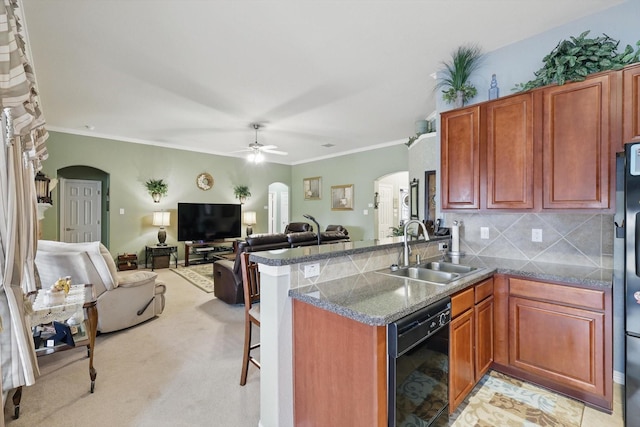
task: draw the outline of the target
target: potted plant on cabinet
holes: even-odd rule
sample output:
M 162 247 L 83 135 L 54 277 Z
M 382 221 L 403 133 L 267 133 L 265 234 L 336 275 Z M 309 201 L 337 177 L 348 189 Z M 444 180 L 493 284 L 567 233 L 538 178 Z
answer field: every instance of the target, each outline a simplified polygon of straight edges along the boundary
M 251 193 L 248 186 L 242 185 L 236 185 L 234 188 L 234 194 L 237 199 L 239 199 L 241 204 L 244 204 L 246 198 L 250 197 Z
M 465 102 L 474 97 L 477 93 L 477 89 L 469 81 L 471 74 L 479 68 L 483 58 L 482 50 L 476 45 L 466 45 L 460 46 L 452 53 L 452 60 L 448 62 L 443 62 L 444 68 L 442 75 L 436 85 L 435 89 L 442 89 L 443 99 L 448 103 L 454 103 L 456 108 L 464 107 Z
M 152 197 L 155 203 L 159 203 L 162 196 L 166 196 L 168 191 L 168 184 L 163 181 L 163 179 L 149 179 L 145 184 L 146 189 Z

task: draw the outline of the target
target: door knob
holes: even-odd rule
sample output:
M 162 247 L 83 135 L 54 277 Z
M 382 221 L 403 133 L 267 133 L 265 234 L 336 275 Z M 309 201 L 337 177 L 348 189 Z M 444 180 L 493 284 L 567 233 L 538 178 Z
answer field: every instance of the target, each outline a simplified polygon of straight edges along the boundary
M 71 231 L 76 229 L 70 228 L 66 228 L 65 231 Z

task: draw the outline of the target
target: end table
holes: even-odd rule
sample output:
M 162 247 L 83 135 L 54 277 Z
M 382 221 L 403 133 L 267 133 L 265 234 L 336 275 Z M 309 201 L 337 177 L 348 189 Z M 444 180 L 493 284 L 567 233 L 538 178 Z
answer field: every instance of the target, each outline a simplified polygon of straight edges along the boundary
M 148 268 L 148 260 L 150 257 L 151 263 L 151 270 L 154 271 L 155 265 L 154 258 L 159 257 L 165 256 L 173 257 L 175 262 L 175 267 L 177 268 L 178 261 L 177 250 L 177 246 L 165 245 L 146 245 L 145 248 L 145 267 Z M 170 259 L 169 262 L 170 265 Z

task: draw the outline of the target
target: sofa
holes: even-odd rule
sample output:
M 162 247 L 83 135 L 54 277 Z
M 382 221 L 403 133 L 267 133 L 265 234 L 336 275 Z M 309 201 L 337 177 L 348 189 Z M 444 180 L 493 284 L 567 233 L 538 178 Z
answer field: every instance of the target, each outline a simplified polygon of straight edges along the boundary
M 242 280 L 241 257 L 242 252 L 252 252 L 314 245 L 318 245 L 318 236 L 313 230 L 313 226 L 307 223 L 289 223 L 285 229 L 285 233 L 254 234 L 247 236 L 246 240 L 238 242 L 235 260 L 219 260 L 213 263 L 214 294 L 217 298 L 229 304 L 244 304 Z M 348 230 L 340 225 L 329 225 L 320 235 L 320 244 L 324 244 L 349 241 Z
M 102 333 L 120 330 L 139 324 L 162 313 L 164 308 L 166 285 L 157 278 L 157 273 L 153 272 L 132 270 L 118 273 L 113 257 L 101 242 L 71 243 L 39 240 L 36 253 L 35 264 L 41 287 L 47 289 L 60 277 L 70 276 L 73 284 L 92 284 L 97 298 L 98 320 L 97 330 Z

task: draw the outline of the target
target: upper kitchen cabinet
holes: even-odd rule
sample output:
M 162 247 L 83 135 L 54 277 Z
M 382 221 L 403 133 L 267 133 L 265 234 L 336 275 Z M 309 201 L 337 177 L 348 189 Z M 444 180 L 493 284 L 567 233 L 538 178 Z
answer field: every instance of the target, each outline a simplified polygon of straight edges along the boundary
M 633 142 L 640 142 L 640 63 L 635 65 L 625 68 L 623 72 L 623 136 L 622 143 Z
M 474 106 L 443 113 L 441 119 L 441 167 L 442 205 L 443 209 L 479 209 L 480 203 L 480 106 Z
M 640 65 L 617 71 L 599 73 L 588 77 L 585 81 L 543 87 L 441 114 L 442 210 L 475 209 L 488 212 L 503 211 L 536 211 L 588 209 L 601 211 L 613 209 L 614 170 L 615 152 L 622 148 L 622 115 L 625 120 L 625 142 L 640 140 Z M 624 112 L 622 107 L 624 74 Z
M 507 97 L 485 104 L 481 113 L 483 117 L 481 130 L 486 136 L 486 208 L 491 209 L 530 209 L 534 207 L 534 156 L 533 133 L 533 105 L 531 93 L 525 93 L 520 95 Z
M 611 175 L 611 166 L 613 160 L 611 118 L 616 112 L 616 92 L 619 73 L 609 72 L 589 78 L 585 81 L 543 88 L 533 96 L 542 97 L 542 144 L 543 174 L 542 209 L 573 209 L 577 208 L 598 209 L 610 209 Z

